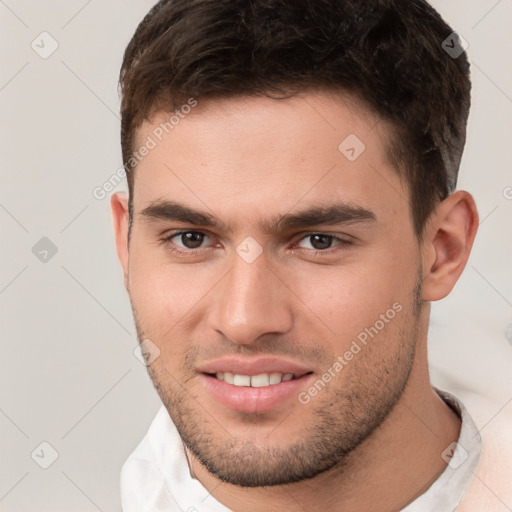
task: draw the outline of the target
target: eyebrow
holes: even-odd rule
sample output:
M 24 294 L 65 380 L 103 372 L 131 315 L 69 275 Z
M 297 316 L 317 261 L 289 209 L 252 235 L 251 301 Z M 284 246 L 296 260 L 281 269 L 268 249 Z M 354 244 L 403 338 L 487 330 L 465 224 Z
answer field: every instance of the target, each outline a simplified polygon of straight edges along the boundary
M 313 227 L 319 225 L 334 225 L 360 223 L 371 223 L 376 222 L 377 218 L 373 211 L 352 203 L 336 202 L 311 207 L 295 213 L 289 213 L 263 221 L 262 226 L 264 231 L 270 233 L 285 232 L 292 229 Z M 204 227 L 213 228 L 227 232 L 233 232 L 233 228 L 210 213 L 198 210 L 178 202 L 166 200 L 156 200 L 140 212 L 140 216 L 149 221 L 153 220 L 162 221 L 176 221 Z

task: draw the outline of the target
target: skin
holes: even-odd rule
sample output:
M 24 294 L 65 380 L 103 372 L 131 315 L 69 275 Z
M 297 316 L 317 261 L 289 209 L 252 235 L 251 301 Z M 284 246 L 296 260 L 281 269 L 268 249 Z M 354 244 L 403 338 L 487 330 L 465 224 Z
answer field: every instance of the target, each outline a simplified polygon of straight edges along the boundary
M 117 248 L 134 314 L 139 340 L 150 339 L 161 353 L 148 368 L 151 379 L 185 443 L 191 470 L 212 495 L 233 511 L 268 511 L 268 504 L 279 510 L 306 510 L 397 511 L 424 492 L 447 466 L 440 453 L 459 436 L 460 420 L 430 387 L 426 342 L 431 301 L 442 299 L 450 292 L 464 269 L 477 230 L 478 216 L 472 195 L 458 190 L 438 205 L 428 222 L 421 242 L 414 234 L 407 187 L 384 157 L 390 128 L 351 97 L 323 91 L 306 93 L 290 99 L 244 98 L 202 101 L 140 163 L 135 171 L 134 216 L 130 239 L 127 197 L 122 193 L 113 194 L 111 201 Z M 305 405 L 295 396 L 266 413 L 240 413 L 213 400 L 203 387 L 198 365 L 221 356 L 275 356 L 307 366 L 313 374 L 304 391 L 320 378 L 362 333 L 398 302 L 402 309 Z M 315 225 L 274 232 L 265 229 L 270 220 L 308 208 L 342 201 L 372 211 L 376 220 Z M 175 201 L 210 214 L 226 224 L 215 228 L 175 220 L 147 218 L 142 211 L 160 200 Z M 349 134 L 355 134 L 367 147 L 352 163 L 337 148 Z M 262 247 L 262 253 L 249 264 L 235 250 L 250 235 Z M 162 242 L 162 238 L 182 229 L 206 234 L 196 249 L 187 248 L 181 236 Z M 160 113 L 137 130 L 140 145 L 168 115 Z M 321 233 L 351 242 L 347 245 L 321 236 L 322 247 L 308 235 Z

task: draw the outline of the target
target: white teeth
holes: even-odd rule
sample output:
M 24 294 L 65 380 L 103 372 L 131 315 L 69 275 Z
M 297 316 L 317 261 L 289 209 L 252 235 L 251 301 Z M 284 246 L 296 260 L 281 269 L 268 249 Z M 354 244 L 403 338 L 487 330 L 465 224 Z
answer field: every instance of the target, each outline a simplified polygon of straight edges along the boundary
M 236 374 L 235 376 L 234 374 L 234 380 L 233 384 L 236 386 L 250 386 L 251 384 L 251 378 L 250 376 L 240 375 Z
M 270 379 L 270 385 L 279 384 L 281 381 L 283 374 L 279 373 L 271 373 L 270 376 L 269 381 Z
M 218 372 L 215 374 L 217 379 L 222 380 L 230 384 L 233 384 L 237 386 L 248 387 L 264 387 L 281 383 L 282 382 L 288 381 L 293 379 L 294 375 L 291 373 L 284 374 L 275 372 L 276 373 L 264 373 L 253 376 L 242 375 L 229 372 Z
M 269 375 L 267 374 L 260 374 L 251 377 L 250 382 L 251 387 L 261 387 L 268 386 L 269 384 Z

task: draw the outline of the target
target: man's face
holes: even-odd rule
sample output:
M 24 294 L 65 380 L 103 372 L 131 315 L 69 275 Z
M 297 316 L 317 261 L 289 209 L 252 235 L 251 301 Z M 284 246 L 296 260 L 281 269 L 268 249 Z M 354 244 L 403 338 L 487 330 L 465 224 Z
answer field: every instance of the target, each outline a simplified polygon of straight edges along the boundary
M 379 426 L 399 398 L 410 375 L 419 326 L 420 250 L 411 223 L 407 190 L 385 158 L 385 125 L 349 100 L 325 93 L 278 101 L 261 98 L 201 102 L 155 146 L 136 168 L 127 284 L 140 340 L 159 355 L 148 368 L 154 384 L 187 447 L 210 471 L 228 482 L 246 486 L 283 484 L 311 477 L 331 468 Z M 172 114 L 160 114 L 139 129 L 136 147 L 142 146 Z M 175 204 L 204 214 L 196 219 Z

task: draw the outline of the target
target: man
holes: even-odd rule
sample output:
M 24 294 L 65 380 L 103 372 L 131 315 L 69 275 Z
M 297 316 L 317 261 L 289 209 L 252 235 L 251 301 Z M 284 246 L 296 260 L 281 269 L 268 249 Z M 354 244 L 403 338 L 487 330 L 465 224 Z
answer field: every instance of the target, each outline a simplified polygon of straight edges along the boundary
M 122 146 L 130 197 L 118 192 L 111 200 L 117 247 L 148 372 L 163 404 L 146 437 L 124 465 L 121 478 L 123 511 L 255 511 L 282 510 L 422 511 L 492 510 L 473 483 L 483 447 L 477 427 L 458 398 L 431 387 L 427 359 L 427 338 L 430 304 L 449 294 L 465 267 L 478 227 L 478 214 L 471 194 L 454 188 L 464 144 L 470 100 L 469 64 L 456 34 L 426 2 L 323 0 L 171 0 L 158 2 L 139 26 L 126 51 L 120 77 L 122 97 Z

